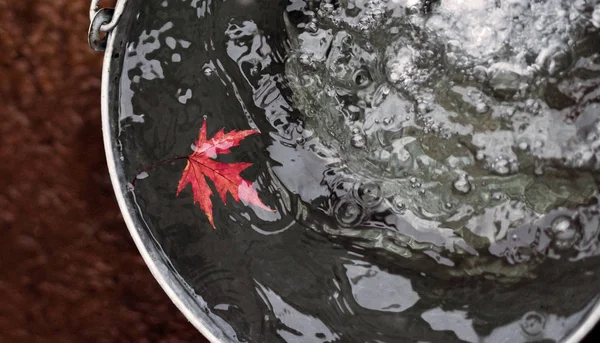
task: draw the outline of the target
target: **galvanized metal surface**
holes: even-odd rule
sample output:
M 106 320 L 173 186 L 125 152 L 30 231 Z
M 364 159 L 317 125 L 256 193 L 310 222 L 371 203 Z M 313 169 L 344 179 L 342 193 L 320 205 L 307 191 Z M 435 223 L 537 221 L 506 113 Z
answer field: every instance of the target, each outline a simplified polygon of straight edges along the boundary
M 90 11 L 90 17 L 92 21 L 90 37 L 100 37 L 99 31 L 110 33 L 105 39 L 105 45 L 98 45 L 96 50 L 105 49 L 105 53 L 102 80 L 102 92 L 101 99 L 103 132 L 106 156 L 110 175 L 116 197 L 125 222 L 136 245 L 153 275 L 164 290 L 178 308 L 199 331 L 213 343 L 224 342 L 233 342 L 229 333 L 211 317 L 207 314 L 202 299 L 198 296 L 175 274 L 168 260 L 152 236 L 145 227 L 137 214 L 138 210 L 127 189 L 127 181 L 124 177 L 116 138 L 118 132 L 115 124 L 118 117 L 119 81 L 126 41 L 127 19 L 131 18 L 138 0 L 120 0 L 114 11 L 103 11 L 98 8 L 98 0 L 92 0 Z M 600 303 L 597 303 L 577 329 L 572 332 L 564 342 L 569 343 L 577 343 L 584 339 L 600 319 Z M 128 11 L 129 15 L 122 16 Z M 102 19 L 102 24 L 98 24 Z

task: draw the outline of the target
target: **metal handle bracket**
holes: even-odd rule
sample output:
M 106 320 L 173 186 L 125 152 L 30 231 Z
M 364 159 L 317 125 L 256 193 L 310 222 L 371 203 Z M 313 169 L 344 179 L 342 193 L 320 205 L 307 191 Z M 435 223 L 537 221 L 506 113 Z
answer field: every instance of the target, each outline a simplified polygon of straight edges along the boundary
M 99 4 L 100 0 L 91 0 L 89 15 L 91 23 L 88 32 L 88 41 L 91 48 L 97 51 L 105 51 L 109 33 L 113 30 L 118 23 L 121 16 L 124 11 L 126 0 L 118 0 L 116 4 L 115 8 L 100 8 Z

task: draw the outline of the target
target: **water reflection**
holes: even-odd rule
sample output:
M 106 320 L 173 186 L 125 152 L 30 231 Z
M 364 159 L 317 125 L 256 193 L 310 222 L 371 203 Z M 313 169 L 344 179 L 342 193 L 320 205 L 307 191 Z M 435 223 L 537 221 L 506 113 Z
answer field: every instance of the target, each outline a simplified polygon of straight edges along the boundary
M 401 312 L 413 306 L 419 300 L 419 296 L 412 288 L 410 280 L 404 277 L 397 275 L 393 275 L 381 270 L 375 266 L 369 265 L 359 261 L 355 261 L 354 263 L 345 265 L 347 276 L 352 288 L 352 294 L 357 304 L 364 308 L 374 310 L 390 312 Z
M 273 313 L 273 316 L 283 324 L 283 328 L 278 329 L 278 334 L 287 342 L 309 343 L 316 342 L 331 342 L 339 340 L 340 337 L 329 328 L 319 319 L 302 313 L 297 310 L 285 302 L 282 298 L 272 291 L 259 283 L 256 291 L 264 297 L 264 301 L 269 305 L 270 309 Z

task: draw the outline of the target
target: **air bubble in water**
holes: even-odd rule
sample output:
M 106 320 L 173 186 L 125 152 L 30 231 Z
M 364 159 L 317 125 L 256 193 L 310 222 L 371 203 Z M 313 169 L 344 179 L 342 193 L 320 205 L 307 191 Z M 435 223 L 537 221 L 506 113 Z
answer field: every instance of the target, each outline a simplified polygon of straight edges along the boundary
M 334 5 L 330 3 L 322 2 L 321 5 L 321 9 L 327 14 L 331 14 L 334 10 Z
M 300 55 L 298 59 L 301 64 L 306 65 L 310 65 L 312 62 L 312 56 L 308 54 L 304 53 Z
M 305 27 L 305 30 L 308 32 L 313 34 L 318 32 L 318 28 L 316 23 L 312 21 L 308 23 L 307 23 Z
M 504 0 L 506 1 L 502 1 L 502 4 L 506 6 L 506 8 L 507 12 L 512 16 L 510 17 L 516 18 L 522 14 L 530 5 L 528 0 Z
M 370 182 L 371 183 L 357 184 L 354 189 L 357 198 L 362 202 L 362 204 L 367 207 L 373 207 L 378 205 L 383 200 L 381 196 L 382 194 L 380 186 L 378 184 Z
M 372 14 L 371 14 L 374 19 L 379 21 L 383 18 L 384 14 L 384 12 L 381 8 L 377 8 L 372 11 Z
M 600 28 L 600 3 L 598 6 L 597 4 L 592 14 L 592 23 L 596 28 Z
M 521 86 L 521 84 L 527 78 L 517 68 L 507 64 L 508 63 L 498 63 L 490 67 L 492 76 L 488 82 L 496 95 L 507 98 L 516 94 Z
M 204 72 L 205 76 L 211 76 L 214 72 L 214 71 L 211 67 L 207 66 L 203 69 L 203 74 Z
M 359 133 L 352 136 L 350 143 L 355 148 L 364 148 L 366 145 L 367 141 L 365 135 Z
M 528 149 L 529 146 L 528 143 L 523 141 L 518 144 L 519 149 L 524 151 Z
M 531 336 L 536 336 L 543 332 L 545 324 L 545 320 L 544 316 L 536 312 L 527 312 L 523 317 L 520 324 L 523 331 L 527 334 Z
M 479 114 L 483 114 L 487 113 L 490 109 L 490 107 L 484 102 L 478 102 L 476 105 L 476 112 Z
M 469 193 L 471 189 L 471 185 L 468 179 L 468 175 L 467 174 L 463 174 L 453 182 L 453 186 L 454 190 L 461 194 L 465 194 Z
M 546 69 L 549 75 L 554 76 L 567 69 L 571 63 L 571 56 L 568 48 L 562 45 L 555 44 L 548 47 L 541 51 L 536 60 L 536 64 Z
M 431 104 L 428 102 L 422 102 L 417 105 L 417 109 L 420 114 L 426 114 L 432 112 L 433 109 Z
M 365 31 L 369 29 L 374 23 L 375 20 L 374 19 L 372 16 L 364 15 L 359 18 L 359 22 L 358 29 Z
M 510 159 L 504 156 L 502 156 L 495 159 L 491 166 L 491 171 L 499 175 L 506 175 L 513 174 L 518 172 L 518 165 L 516 160 Z
M 553 242 L 555 247 L 560 250 L 568 249 L 573 246 L 573 245 L 579 237 L 580 229 L 577 223 L 572 219 L 566 216 L 559 216 L 553 220 L 551 227 L 551 232 L 554 238 Z
M 344 108 L 344 113 L 345 113 L 348 120 L 352 121 L 356 121 L 360 119 L 362 111 L 358 106 L 353 105 L 349 105 Z
M 403 215 L 406 209 L 406 206 L 403 200 L 400 196 L 396 195 L 391 200 L 391 206 L 394 211 Z
M 362 208 L 359 204 L 352 200 L 345 199 L 340 201 L 335 208 L 335 217 L 337 221 L 341 226 L 348 227 L 356 226 L 361 222 L 364 215 L 364 212 Z

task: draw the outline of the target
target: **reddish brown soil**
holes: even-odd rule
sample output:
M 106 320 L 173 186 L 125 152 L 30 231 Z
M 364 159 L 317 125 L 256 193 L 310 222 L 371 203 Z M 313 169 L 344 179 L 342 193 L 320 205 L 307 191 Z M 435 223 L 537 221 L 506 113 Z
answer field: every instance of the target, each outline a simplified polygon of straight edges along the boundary
M 100 120 L 100 82 L 102 54 L 89 50 L 87 38 L 89 0 L 0 0 L 0 228 L 2 235 L 0 244 L 0 342 L 206 342 L 198 332 L 184 319 L 151 276 L 131 240 L 118 210 L 109 181 L 102 144 Z

